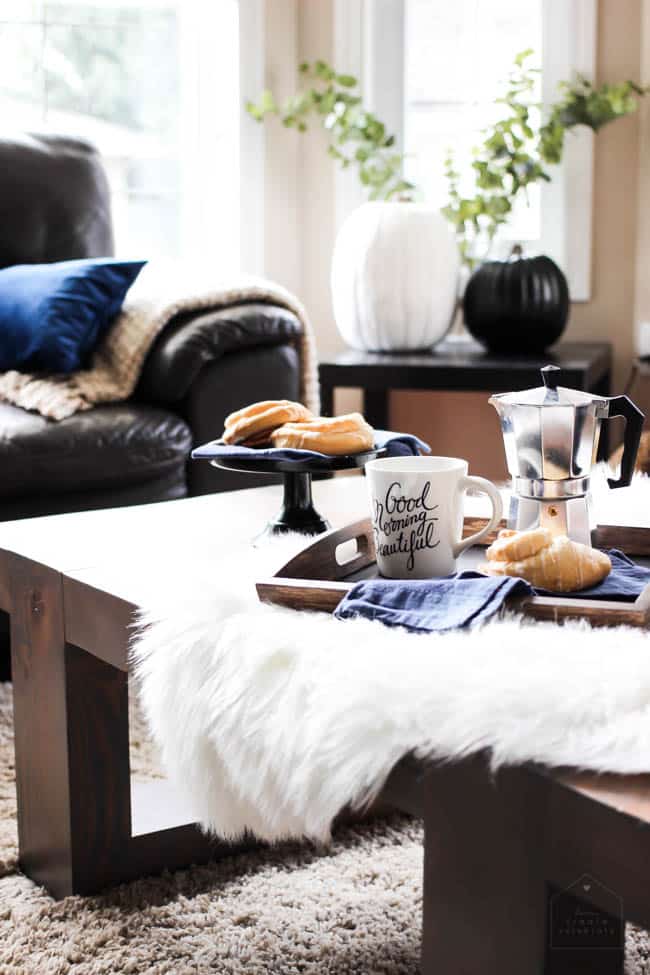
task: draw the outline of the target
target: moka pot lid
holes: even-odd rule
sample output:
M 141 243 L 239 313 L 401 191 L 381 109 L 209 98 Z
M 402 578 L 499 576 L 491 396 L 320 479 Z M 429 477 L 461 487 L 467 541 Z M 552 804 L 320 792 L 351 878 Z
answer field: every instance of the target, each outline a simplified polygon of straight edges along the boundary
M 595 396 L 586 392 L 557 385 L 561 371 L 559 367 L 552 365 L 547 365 L 540 370 L 545 385 L 529 389 L 499 394 L 493 394 L 488 401 L 497 408 L 502 407 L 530 406 L 543 408 L 562 407 L 598 406 L 607 402 L 606 398 Z

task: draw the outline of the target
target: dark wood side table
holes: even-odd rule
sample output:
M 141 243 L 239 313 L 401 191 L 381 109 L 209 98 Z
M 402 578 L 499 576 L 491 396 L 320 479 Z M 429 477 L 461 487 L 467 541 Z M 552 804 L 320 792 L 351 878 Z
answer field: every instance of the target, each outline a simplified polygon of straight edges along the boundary
M 334 359 L 321 362 L 319 369 L 322 414 L 327 416 L 333 413 L 334 390 L 338 387 L 361 387 L 364 399 L 363 411 L 370 424 L 381 430 L 389 427 L 389 391 L 398 389 L 467 392 L 473 391 L 502 392 L 541 386 L 540 368 L 551 362 L 563 369 L 562 385 L 606 396 L 610 395 L 612 360 L 611 343 L 566 342 L 537 357 L 516 356 L 506 357 L 487 353 L 477 342 L 449 338 L 429 352 L 395 354 L 346 350 Z

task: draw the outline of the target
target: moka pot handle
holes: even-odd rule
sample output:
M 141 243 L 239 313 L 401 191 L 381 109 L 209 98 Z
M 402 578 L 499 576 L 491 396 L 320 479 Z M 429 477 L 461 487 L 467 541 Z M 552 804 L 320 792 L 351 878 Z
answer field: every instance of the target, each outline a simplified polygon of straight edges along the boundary
M 609 407 L 607 419 L 618 416 L 623 416 L 626 420 L 619 479 L 608 478 L 608 486 L 613 489 L 628 486 L 631 482 L 634 470 L 645 416 L 625 394 L 608 399 Z

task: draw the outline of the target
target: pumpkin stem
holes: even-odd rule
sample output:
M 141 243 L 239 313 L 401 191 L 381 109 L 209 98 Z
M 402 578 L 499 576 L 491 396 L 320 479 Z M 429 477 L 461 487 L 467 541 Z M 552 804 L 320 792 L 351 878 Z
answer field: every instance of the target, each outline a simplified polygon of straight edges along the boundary
M 521 244 L 517 243 L 512 246 L 510 255 L 510 259 L 518 259 L 522 257 L 524 252 Z

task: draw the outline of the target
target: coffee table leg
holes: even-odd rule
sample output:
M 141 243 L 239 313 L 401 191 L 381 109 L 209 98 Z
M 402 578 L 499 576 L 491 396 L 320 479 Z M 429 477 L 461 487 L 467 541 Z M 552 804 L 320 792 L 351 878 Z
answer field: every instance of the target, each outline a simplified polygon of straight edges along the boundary
M 130 841 L 130 814 L 127 674 L 65 642 L 61 574 L 16 556 L 11 567 L 12 589 L 11 629 L 20 864 L 24 871 L 58 897 L 95 890 L 111 881 L 115 870 Z
M 0 610 L 0 682 L 11 681 L 10 646 L 10 619 L 8 613 Z
M 478 760 L 435 769 L 425 782 L 425 864 L 422 975 L 543 975 L 545 962 L 547 893 L 540 862 L 540 810 L 530 778 L 516 768 L 500 774 L 491 785 L 484 761 Z

